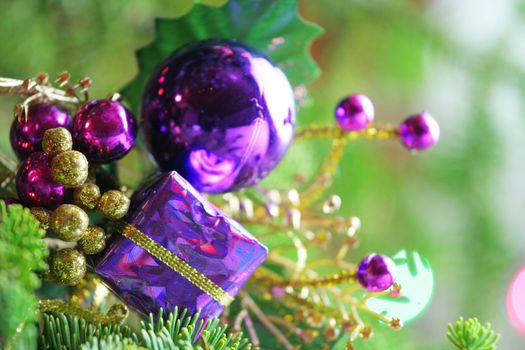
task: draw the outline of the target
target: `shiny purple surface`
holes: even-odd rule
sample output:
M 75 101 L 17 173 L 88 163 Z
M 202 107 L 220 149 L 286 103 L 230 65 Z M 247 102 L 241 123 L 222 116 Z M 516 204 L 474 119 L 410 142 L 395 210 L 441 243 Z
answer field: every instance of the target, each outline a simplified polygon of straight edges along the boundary
M 293 137 L 295 120 L 295 107 L 292 89 L 284 73 L 266 58 L 243 45 L 230 41 L 207 41 L 189 45 L 175 52 L 162 63 L 150 79 L 143 96 L 141 126 L 147 145 L 162 171 L 176 170 L 201 192 L 215 193 L 236 190 L 257 183 L 273 169 L 284 155 Z
M 16 187 L 18 196 L 23 205 L 30 207 L 44 207 L 52 210 L 72 197 L 72 189 L 67 189 L 54 181 L 51 172 L 51 158 L 47 156 L 44 152 L 35 152 L 30 155 L 19 167 L 16 178 Z
M 365 129 L 374 118 L 374 107 L 371 101 L 367 96 L 360 94 L 355 94 L 347 97 L 340 101 L 335 111 L 336 120 L 341 128 L 346 131 L 357 131 Z
M 357 273 L 357 278 L 360 284 L 367 290 L 371 292 L 379 292 L 389 288 L 395 283 L 395 264 L 391 258 L 387 256 L 374 254 L 371 254 L 363 259 L 360 264 Z
M 161 175 L 133 198 L 132 210 L 127 221 L 132 225 L 205 275 L 234 297 L 254 271 L 264 260 L 267 254 L 267 249 L 239 224 L 223 214 L 199 193 L 175 171 Z M 202 309 L 202 317 L 209 318 L 220 315 L 223 309 L 221 305 L 177 273 L 123 236 L 117 235 L 95 265 L 95 269 L 102 279 L 129 305 L 146 314 L 150 312 L 156 314 L 159 307 L 171 310 L 176 306 L 188 308 L 192 313 L 198 309 Z
M 434 118 L 428 113 L 419 113 L 421 114 L 416 114 L 409 117 L 401 124 L 400 129 L 401 139 L 406 148 L 413 150 L 423 150 L 431 147 L 438 142 L 440 135 L 440 129 L 438 124 Z
M 57 107 L 50 104 L 42 103 L 29 106 L 26 118 L 16 119 L 13 120 L 10 131 L 10 139 L 11 145 L 15 153 L 20 160 L 24 160 L 33 152 L 42 150 L 41 144 L 45 131 L 51 128 L 62 127 L 69 128 L 71 120 L 67 113 L 61 110 Z
M 87 157 L 90 162 L 99 163 L 107 163 L 121 158 L 130 151 L 134 144 L 137 134 L 137 123 L 130 111 L 117 101 L 103 100 L 96 100 L 90 102 L 83 106 L 74 118 L 72 126 L 72 133 L 75 149 L 81 152 Z

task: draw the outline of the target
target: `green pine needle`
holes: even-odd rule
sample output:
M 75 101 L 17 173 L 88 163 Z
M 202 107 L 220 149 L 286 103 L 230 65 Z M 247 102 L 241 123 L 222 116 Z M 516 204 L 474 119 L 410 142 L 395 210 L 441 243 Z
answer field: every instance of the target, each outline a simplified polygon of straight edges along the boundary
M 447 336 L 453 344 L 461 350 L 497 350 L 496 344 L 500 337 L 500 335 L 495 333 L 491 328 L 491 325 L 488 323 L 482 326 L 477 318 L 471 318 L 466 321 L 461 317 L 453 327 L 452 323 L 448 325 L 448 331 Z
M 156 321 L 151 314 L 147 322 L 141 322 L 141 329 L 139 333 L 135 333 L 125 326 L 106 326 L 59 313 L 44 315 L 43 329 L 41 340 L 41 348 L 47 350 L 87 350 L 110 349 L 118 350 L 123 349 L 135 350 L 140 349 L 166 350 L 250 350 L 252 346 L 247 339 L 242 337 L 242 334 L 233 335 L 226 332 L 226 326 L 222 326 L 216 318 L 205 324 L 198 313 L 191 317 L 185 309 L 181 312 L 176 309 L 163 318 L 163 309 L 160 310 Z
M 34 290 L 40 286 L 40 280 L 35 273 L 46 268 L 45 260 L 48 254 L 48 250 L 42 239 L 46 233 L 39 226 L 38 222 L 33 216 L 28 209 L 24 209 L 21 205 L 12 205 L 7 208 L 4 202 L 0 200 L 0 333 L 0 348 L 11 349 L 34 348 L 36 344 L 37 333 L 33 322 L 37 320 L 37 301 L 34 295 Z

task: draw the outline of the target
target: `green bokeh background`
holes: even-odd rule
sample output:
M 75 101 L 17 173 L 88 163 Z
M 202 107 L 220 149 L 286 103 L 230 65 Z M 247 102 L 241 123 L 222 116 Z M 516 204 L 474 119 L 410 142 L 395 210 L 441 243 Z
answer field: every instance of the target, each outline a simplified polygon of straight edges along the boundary
M 333 109 L 339 98 L 351 92 L 364 92 L 375 102 L 378 120 L 397 123 L 410 113 L 428 109 L 439 121 L 443 135 L 436 149 L 413 156 L 396 142 L 355 141 L 349 145 L 331 190 L 343 198 L 343 214 L 360 216 L 362 222 L 361 245 L 351 256 L 355 261 L 368 252 L 376 251 L 391 255 L 404 248 L 418 250 L 432 262 L 436 279 L 435 298 L 425 315 L 399 332 L 378 328 L 373 341 L 358 344 L 358 349 L 450 349 L 445 337 L 447 323 L 461 316 L 477 316 L 483 321 L 491 321 L 495 329 L 502 333 L 501 349 L 525 349 L 525 338 L 512 328 L 505 313 L 505 293 L 512 276 L 525 261 L 525 44 L 525 3 L 517 0 L 482 1 L 478 0 L 300 0 L 301 14 L 325 28 L 326 32 L 312 47 L 313 54 L 323 71 L 322 76 L 308 87 L 313 103 L 299 111 L 299 127 L 314 122 L 332 122 Z M 190 10 L 193 0 L 159 0 L 155 1 L 123 0 L 34 0 L 16 1 L 0 0 L 0 76 L 23 78 L 45 71 L 53 75 L 67 68 L 74 77 L 89 76 L 94 80 L 92 96 L 101 97 L 118 90 L 133 78 L 137 69 L 133 51 L 153 40 L 153 17 L 176 17 Z M 284 182 L 298 169 L 312 175 L 329 148 L 316 145 L 295 147 L 269 181 Z M 0 148 L 10 155 L 8 133 L 14 98 L 1 97 L 0 102 L 1 123 Z M 225 1 L 206 1 L 218 5 Z

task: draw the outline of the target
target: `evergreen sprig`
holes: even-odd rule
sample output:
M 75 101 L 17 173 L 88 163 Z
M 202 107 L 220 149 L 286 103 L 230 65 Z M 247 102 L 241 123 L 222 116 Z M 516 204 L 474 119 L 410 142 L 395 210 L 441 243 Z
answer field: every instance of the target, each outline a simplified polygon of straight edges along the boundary
M 161 308 L 156 320 L 151 314 L 147 322 L 141 322 L 141 331 L 136 333 L 125 326 L 105 326 L 101 324 L 65 315 L 61 313 L 44 315 L 44 323 L 41 341 L 41 348 L 47 350 L 87 350 L 110 349 L 118 350 L 123 349 L 135 350 L 139 349 L 172 350 L 250 350 L 252 347 L 248 340 L 240 334 L 226 333 L 226 326 L 221 326 L 218 319 L 211 320 L 206 323 L 201 319 L 199 313 L 190 316 L 186 309 L 180 312 L 176 309 L 165 317 Z
M 34 290 L 40 286 L 40 280 L 34 272 L 44 270 L 46 266 L 45 260 L 48 254 L 48 250 L 42 239 L 45 233 L 40 227 L 38 222 L 28 210 L 19 205 L 11 205 L 7 208 L 4 202 L 0 200 L 0 320 L 0 349 L 13 349 L 34 348 L 36 345 L 37 333 L 33 322 L 37 320 L 37 301 L 34 295 Z
M 454 326 L 451 324 L 448 325 L 448 331 L 447 336 L 453 344 L 461 350 L 497 350 L 496 344 L 500 337 L 500 335 L 495 333 L 491 328 L 491 325 L 487 322 L 483 327 L 477 318 L 471 318 L 465 321 L 461 316 Z

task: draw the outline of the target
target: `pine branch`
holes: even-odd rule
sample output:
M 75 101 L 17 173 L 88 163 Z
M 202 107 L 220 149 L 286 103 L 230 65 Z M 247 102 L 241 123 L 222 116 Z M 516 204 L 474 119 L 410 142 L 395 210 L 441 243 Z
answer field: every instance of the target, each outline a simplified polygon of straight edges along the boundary
M 42 240 L 45 233 L 40 229 L 38 221 L 34 218 L 28 210 L 19 205 L 11 205 L 8 209 L 2 201 L 0 207 L 0 311 L 0 348 L 10 349 L 35 348 L 37 331 L 32 323 L 37 320 L 36 299 L 33 294 L 34 290 L 40 286 L 40 280 L 34 272 L 43 270 L 46 266 L 45 259 L 48 253 L 46 246 Z
M 50 350 L 54 349 L 59 350 L 135 349 L 176 350 L 248 350 L 252 348 L 247 339 L 242 337 L 242 334 L 233 335 L 226 332 L 226 326 L 221 326 L 219 320 L 213 319 L 205 324 L 198 313 L 190 317 L 186 309 L 181 312 L 176 308 L 165 319 L 161 308 L 156 321 L 151 314 L 149 320 L 141 323 L 141 332 L 135 333 L 125 326 L 105 326 L 100 323 L 91 322 L 61 313 L 51 314 L 45 314 L 40 346 L 41 349 Z
M 483 327 L 477 318 L 471 318 L 466 321 L 461 317 L 453 327 L 452 323 L 448 325 L 448 331 L 447 335 L 449 339 L 455 346 L 461 350 L 496 350 L 497 348 L 496 344 L 500 337 L 500 335 L 495 333 L 491 328 L 491 324 L 487 323 Z

